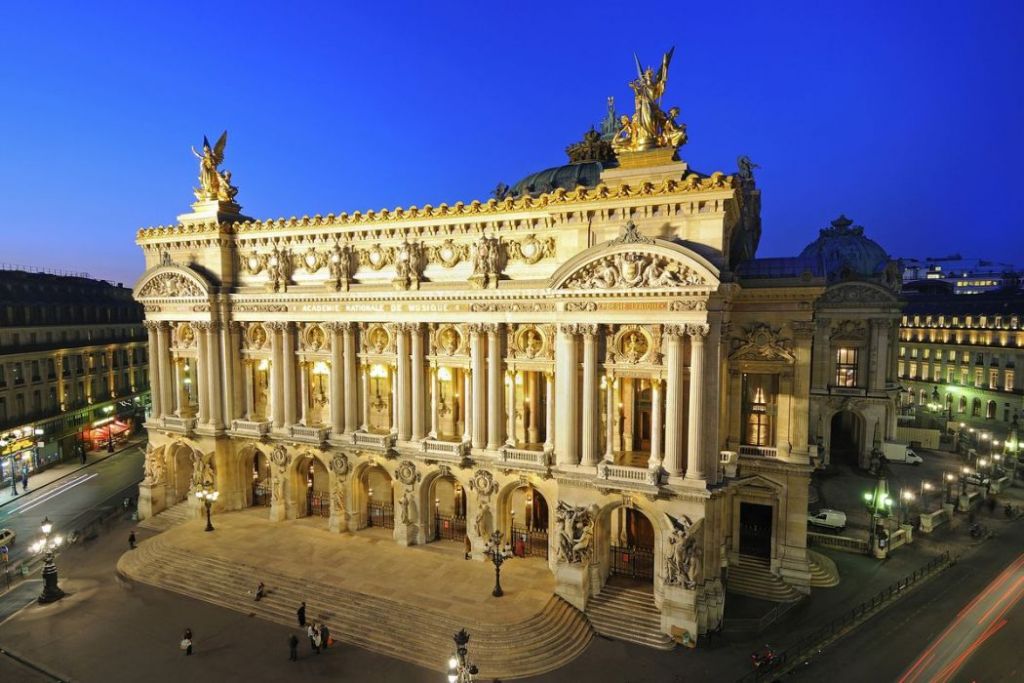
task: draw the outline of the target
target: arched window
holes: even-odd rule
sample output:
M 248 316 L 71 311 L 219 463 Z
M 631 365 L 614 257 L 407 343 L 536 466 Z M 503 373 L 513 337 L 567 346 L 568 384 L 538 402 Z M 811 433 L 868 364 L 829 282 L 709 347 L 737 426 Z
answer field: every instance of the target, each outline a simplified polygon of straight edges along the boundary
M 966 412 L 967 408 L 967 400 L 965 396 L 961 396 L 959 402 L 959 408 L 958 413 L 962 413 Z
M 945 404 L 947 411 L 951 411 L 952 409 L 953 398 L 951 394 L 947 393 L 945 397 Z
M 995 419 L 996 415 L 996 409 L 997 403 L 993 400 L 988 400 L 986 408 L 986 419 Z
M 922 406 L 926 404 L 926 393 L 924 389 L 920 389 L 919 394 L 919 405 L 923 405 Z
M 972 404 L 972 416 L 976 417 L 980 417 L 981 413 L 981 398 L 974 398 Z

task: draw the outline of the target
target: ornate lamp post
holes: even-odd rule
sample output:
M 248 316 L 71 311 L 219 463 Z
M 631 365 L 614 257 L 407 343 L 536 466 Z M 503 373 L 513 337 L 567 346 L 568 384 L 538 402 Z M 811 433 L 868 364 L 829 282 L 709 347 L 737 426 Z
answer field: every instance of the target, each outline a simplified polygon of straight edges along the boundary
M 63 539 L 59 536 L 50 537 L 54 527 L 46 516 L 41 525 L 41 530 L 45 538 L 36 542 L 30 549 L 35 553 L 46 551 L 42 574 L 44 585 L 43 591 L 37 601 L 44 604 L 54 602 L 62 598 L 65 594 L 58 584 L 58 571 L 54 561 L 54 552 L 62 543 Z
M 205 506 L 207 523 L 205 531 L 209 532 L 214 531 L 211 519 L 211 512 L 212 504 L 219 498 L 219 492 L 214 489 L 212 482 L 204 482 L 203 487 L 195 492 L 196 497 L 203 502 Z
M 448 660 L 448 673 L 447 678 L 449 683 L 473 683 L 478 672 L 477 666 L 468 662 L 468 644 L 470 637 L 467 630 L 463 629 L 452 636 L 456 646 L 455 654 Z
M 887 481 L 884 476 L 879 476 L 873 491 L 865 492 L 863 496 L 867 508 L 871 515 L 871 526 L 869 532 L 869 544 L 874 555 L 883 560 L 886 555 L 887 536 L 884 531 L 880 532 L 881 520 L 890 516 L 893 501 L 889 495 Z
M 512 557 L 511 549 L 508 544 L 502 544 L 503 532 L 495 530 L 491 535 L 483 552 L 493 562 L 495 569 L 495 586 L 492 592 L 492 596 L 497 597 L 501 597 L 503 593 L 500 583 L 500 569 L 504 561 Z
M 946 502 L 952 504 L 954 501 L 952 490 L 953 484 L 956 480 L 956 475 L 949 473 L 945 473 L 946 491 Z

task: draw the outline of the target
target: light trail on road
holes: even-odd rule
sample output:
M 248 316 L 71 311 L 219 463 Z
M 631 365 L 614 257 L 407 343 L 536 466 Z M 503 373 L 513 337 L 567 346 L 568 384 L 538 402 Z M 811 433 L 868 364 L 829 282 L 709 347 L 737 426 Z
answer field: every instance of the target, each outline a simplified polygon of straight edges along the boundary
M 1022 554 L 1002 572 L 958 614 L 956 618 L 924 651 L 900 679 L 898 683 L 915 683 L 919 682 L 940 683 L 948 681 L 981 646 L 1007 623 L 1004 617 L 1024 596 L 1024 554 Z
M 79 475 L 53 489 L 49 489 L 41 496 L 27 502 L 4 511 L 8 517 L 18 513 L 28 511 L 80 485 L 85 483 L 99 475 L 93 473 L 85 475 Z

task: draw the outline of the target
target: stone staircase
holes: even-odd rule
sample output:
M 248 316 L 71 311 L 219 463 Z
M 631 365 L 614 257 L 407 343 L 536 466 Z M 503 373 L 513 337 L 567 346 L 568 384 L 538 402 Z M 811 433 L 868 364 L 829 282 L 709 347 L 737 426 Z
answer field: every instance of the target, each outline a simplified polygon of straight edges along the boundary
M 626 587 L 609 583 L 604 586 L 600 594 L 591 600 L 586 609 L 586 614 L 595 630 L 602 635 L 613 638 L 663 650 L 672 650 L 676 643 L 666 634 L 661 631 L 661 615 L 655 605 L 654 597 L 652 591 Z
M 808 549 L 807 553 L 810 566 L 811 575 L 810 584 L 812 588 L 823 588 L 834 587 L 840 583 L 840 578 L 837 566 L 833 560 L 821 553 Z
M 781 578 L 771 573 L 769 560 L 745 555 L 740 555 L 738 564 L 730 565 L 728 572 L 727 591 L 733 593 L 775 602 L 795 602 L 804 597 L 799 591 L 785 583 Z
M 138 522 L 138 527 L 158 532 L 162 532 L 195 518 L 189 500 L 186 500 L 177 504 L 158 513 L 154 516 Z
M 288 626 L 297 627 L 295 610 L 301 601 L 307 601 L 307 618 L 328 624 L 333 638 L 385 655 L 438 671 L 444 670 L 453 648 L 451 635 L 464 627 L 471 633 L 471 660 L 478 665 L 482 678 L 509 679 L 538 675 L 557 669 L 582 654 L 594 634 L 582 613 L 554 595 L 539 614 L 516 624 L 470 623 L 425 606 L 411 606 L 379 595 L 359 593 L 303 578 L 261 569 L 218 557 L 180 553 L 174 546 L 162 543 L 163 535 L 141 543 L 138 549 L 124 554 L 118 562 L 118 574 L 126 580 L 145 583 Z M 267 597 L 256 603 L 251 592 L 260 580 L 266 584 Z

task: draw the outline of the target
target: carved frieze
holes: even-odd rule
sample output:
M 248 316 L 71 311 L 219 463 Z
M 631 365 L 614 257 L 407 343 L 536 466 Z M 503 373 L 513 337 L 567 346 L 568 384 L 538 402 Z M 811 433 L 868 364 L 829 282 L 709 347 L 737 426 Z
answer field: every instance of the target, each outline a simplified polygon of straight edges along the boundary
M 392 337 L 385 325 L 375 324 L 368 327 L 364 336 L 364 350 L 368 353 L 382 354 L 392 352 L 393 350 Z
M 550 236 L 539 240 L 536 235 L 531 234 L 519 240 L 508 242 L 507 249 L 509 259 L 521 260 L 530 265 L 536 264 L 544 258 L 554 256 L 556 244 L 554 238 Z
M 743 337 L 733 340 L 734 348 L 730 355 L 730 359 L 739 360 L 770 361 L 780 361 L 791 362 L 795 359 L 791 349 L 791 340 L 781 337 L 781 330 L 772 329 L 767 323 L 756 323 L 744 331 Z
M 162 273 L 155 276 L 145 283 L 138 294 L 139 298 L 159 298 L 204 296 L 202 289 L 197 283 L 180 273 Z
M 566 280 L 563 286 L 568 289 L 641 289 L 705 285 L 707 280 L 687 266 L 663 256 L 636 252 L 622 252 L 600 258 L 584 266 Z
M 450 356 L 465 353 L 464 344 L 465 340 L 455 325 L 442 325 L 434 332 L 434 353 L 437 355 L 445 355 Z
M 532 325 L 519 325 L 512 332 L 511 354 L 513 358 L 531 360 L 541 358 L 547 359 L 551 357 L 551 345 L 546 331 L 542 326 Z
M 431 246 L 427 251 L 430 262 L 437 263 L 446 268 L 452 268 L 465 259 L 469 258 L 470 252 L 470 248 L 468 244 L 459 244 L 450 239 L 447 239 L 437 245 Z
M 469 483 L 470 489 L 476 492 L 480 498 L 485 500 L 498 491 L 499 486 L 490 471 L 481 469 L 476 471 Z
M 410 460 L 403 460 L 396 466 L 395 475 L 397 480 L 407 487 L 411 487 L 420 480 L 421 476 L 420 472 L 418 471 L 414 462 Z
M 481 237 L 473 248 L 473 272 L 469 279 L 470 283 L 476 288 L 497 287 L 504 264 L 504 246 L 501 239 L 496 237 Z

